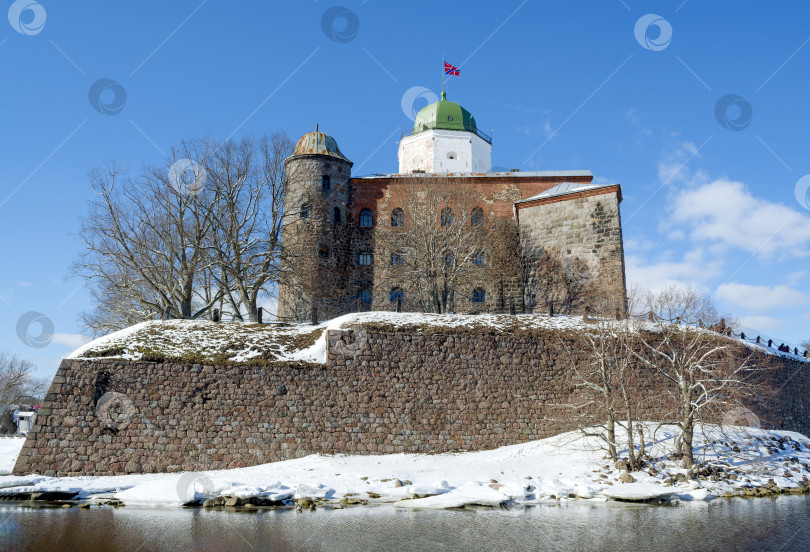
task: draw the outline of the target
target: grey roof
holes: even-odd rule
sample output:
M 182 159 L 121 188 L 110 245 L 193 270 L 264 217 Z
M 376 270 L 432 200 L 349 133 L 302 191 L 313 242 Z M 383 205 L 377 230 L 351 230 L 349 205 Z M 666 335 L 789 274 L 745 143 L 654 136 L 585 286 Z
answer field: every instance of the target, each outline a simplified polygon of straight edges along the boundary
M 529 171 L 474 173 L 422 173 L 400 174 L 393 173 L 385 174 L 375 174 L 352 177 L 360 179 L 365 178 L 426 177 L 444 176 L 451 177 L 481 178 L 494 177 L 592 177 L 593 173 L 589 170 L 564 170 L 562 171 Z
M 612 183 L 605 184 L 581 183 L 564 182 L 534 196 L 521 200 L 515 203 L 521 203 L 536 200 L 566 195 L 582 191 L 609 187 L 617 185 Z

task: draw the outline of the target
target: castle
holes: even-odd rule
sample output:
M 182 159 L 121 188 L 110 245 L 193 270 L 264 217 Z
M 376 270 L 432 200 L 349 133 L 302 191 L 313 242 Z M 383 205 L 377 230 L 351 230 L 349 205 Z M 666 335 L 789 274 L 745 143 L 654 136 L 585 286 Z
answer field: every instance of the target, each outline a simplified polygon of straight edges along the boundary
M 285 162 L 288 185 L 284 208 L 289 221 L 284 227 L 282 241 L 293 254 L 285 260 L 279 290 L 278 320 L 307 321 L 314 315 L 324 319 L 359 310 L 392 310 L 442 312 L 578 312 L 595 296 L 612 298 L 617 314 L 626 310 L 626 286 L 620 208 L 621 190 L 619 184 L 595 184 L 588 170 L 491 172 L 492 138 L 479 130 L 471 113 L 442 94 L 441 99 L 419 110 L 412 130 L 399 141 L 399 173 L 351 177 L 352 162 L 343 154 L 334 138 L 317 130 L 303 135 Z M 450 242 L 448 230 L 453 229 L 455 242 L 466 240 L 468 250 L 450 249 L 436 267 L 429 266 L 431 252 L 412 247 L 406 255 L 407 228 L 419 225 L 417 213 L 426 209 L 436 234 Z M 443 273 L 441 286 L 426 300 L 428 283 L 415 273 Z M 445 267 L 461 265 L 463 256 L 467 264 L 452 273 Z M 511 257 L 503 253 L 514 236 Z M 409 266 L 409 256 L 426 267 Z

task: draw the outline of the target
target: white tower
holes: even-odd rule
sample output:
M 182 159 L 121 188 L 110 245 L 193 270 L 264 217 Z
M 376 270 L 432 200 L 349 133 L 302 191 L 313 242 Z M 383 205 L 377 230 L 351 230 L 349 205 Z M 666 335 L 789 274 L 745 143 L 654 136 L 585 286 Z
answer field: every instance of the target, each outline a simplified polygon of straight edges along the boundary
M 422 108 L 417 115 L 412 133 L 400 141 L 398 153 L 400 174 L 408 174 L 414 172 L 439 173 L 483 173 L 491 171 L 491 138 L 477 129 L 474 117 L 457 103 L 446 101 L 446 95 L 443 91 L 441 100 Z

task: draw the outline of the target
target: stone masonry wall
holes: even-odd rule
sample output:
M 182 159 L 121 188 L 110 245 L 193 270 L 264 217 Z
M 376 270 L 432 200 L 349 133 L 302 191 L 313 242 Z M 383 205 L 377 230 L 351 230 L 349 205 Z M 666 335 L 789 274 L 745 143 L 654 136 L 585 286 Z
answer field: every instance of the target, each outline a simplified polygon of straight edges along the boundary
M 570 372 L 561 361 L 566 334 L 491 335 L 485 332 L 411 333 L 371 330 L 329 331 L 327 364 L 280 363 L 261 367 L 158 363 L 102 360 L 63 360 L 14 469 L 14 474 L 75 475 L 103 475 L 233 468 L 298 457 L 313 453 L 346 453 L 357 454 L 481 450 L 543 438 L 572 428 L 571 411 L 564 406 L 575 392 Z M 810 394 L 809 364 L 757 353 L 757 363 L 775 368 L 768 375 L 780 390 L 759 416 L 765 426 L 810 432 L 807 399 Z M 661 382 L 639 372 L 639 402 L 644 404 L 641 418 L 662 416 Z
M 519 209 L 519 221 L 521 236 L 521 246 L 525 257 L 527 293 L 537 292 L 538 300 L 541 294 L 536 279 L 543 252 L 548 251 L 561 255 L 563 266 L 572 266 L 566 263 L 576 257 L 587 265 L 587 269 L 576 268 L 574 273 L 567 276 L 582 281 L 590 287 L 591 293 L 614 300 L 621 312 L 625 311 L 624 299 L 626 295 L 623 244 L 618 190 L 595 190 L 592 195 L 585 193 L 546 200 L 538 205 L 528 205 Z M 572 312 L 582 312 L 580 307 Z

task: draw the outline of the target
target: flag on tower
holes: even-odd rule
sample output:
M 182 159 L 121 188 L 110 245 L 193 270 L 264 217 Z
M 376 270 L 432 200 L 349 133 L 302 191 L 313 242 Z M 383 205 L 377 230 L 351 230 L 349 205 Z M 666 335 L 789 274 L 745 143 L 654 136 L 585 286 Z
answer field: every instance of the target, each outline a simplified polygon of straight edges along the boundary
M 460 69 L 446 62 L 444 62 L 444 69 L 445 75 L 452 75 L 461 77 L 460 76 Z

